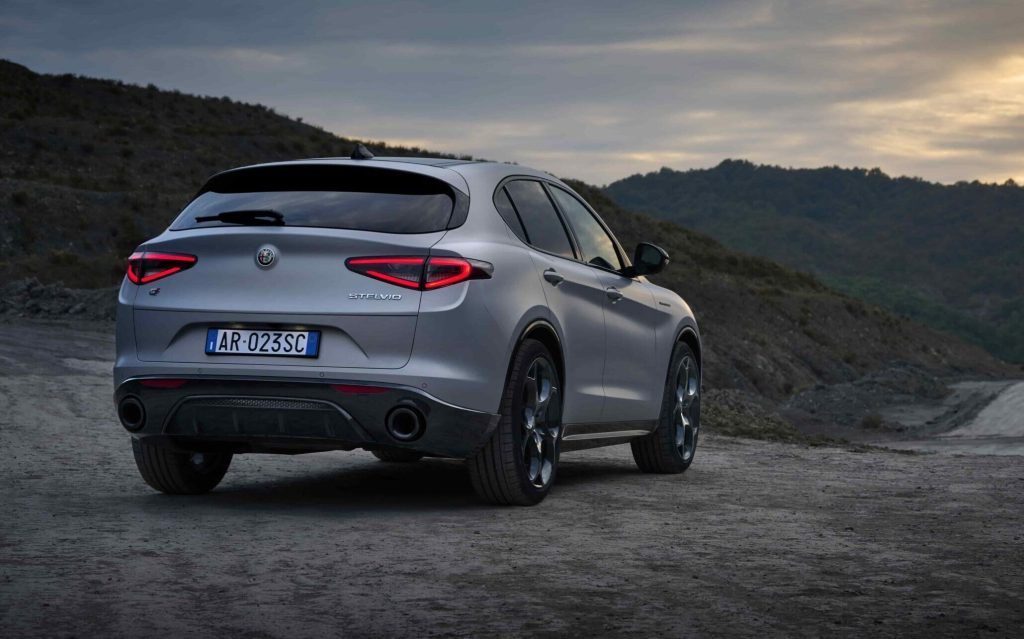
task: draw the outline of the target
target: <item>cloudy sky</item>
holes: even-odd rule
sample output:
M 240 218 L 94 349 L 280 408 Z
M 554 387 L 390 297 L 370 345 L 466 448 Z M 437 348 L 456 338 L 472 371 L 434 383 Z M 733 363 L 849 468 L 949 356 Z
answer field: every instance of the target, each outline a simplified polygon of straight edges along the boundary
M 726 157 L 801 168 L 828 165 L 873 167 L 936 181 L 1024 179 L 1024 2 L 810 2 L 771 0 L 742 2 L 428 2 L 165 2 L 60 2 L 5 0 L 0 4 L 0 55 L 42 72 L 85 74 L 264 104 L 337 133 L 517 162 L 598 183 L 667 166 L 680 169 L 713 166 Z

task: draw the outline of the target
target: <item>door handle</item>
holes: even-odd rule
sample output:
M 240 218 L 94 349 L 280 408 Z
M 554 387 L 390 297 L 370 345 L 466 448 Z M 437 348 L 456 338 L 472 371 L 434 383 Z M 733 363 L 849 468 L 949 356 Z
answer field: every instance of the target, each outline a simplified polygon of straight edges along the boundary
M 615 287 L 606 288 L 606 294 L 613 304 L 617 302 L 623 298 L 623 294 Z
M 555 270 L 553 268 L 549 268 L 543 272 L 543 278 L 553 285 L 556 286 L 562 282 L 563 282 L 565 278 Z

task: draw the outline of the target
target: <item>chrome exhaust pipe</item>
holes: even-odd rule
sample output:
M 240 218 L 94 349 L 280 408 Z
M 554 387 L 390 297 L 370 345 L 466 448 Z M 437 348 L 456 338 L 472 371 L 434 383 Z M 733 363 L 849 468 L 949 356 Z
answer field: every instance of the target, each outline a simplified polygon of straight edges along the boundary
M 415 408 L 403 404 L 392 409 L 388 414 L 385 422 L 386 430 L 391 437 L 400 442 L 411 442 L 421 437 L 425 431 L 426 425 L 424 415 Z
M 123 426 L 130 431 L 136 431 L 142 428 L 145 423 L 145 410 L 141 401 L 133 396 L 128 396 L 121 400 L 118 406 L 118 416 Z

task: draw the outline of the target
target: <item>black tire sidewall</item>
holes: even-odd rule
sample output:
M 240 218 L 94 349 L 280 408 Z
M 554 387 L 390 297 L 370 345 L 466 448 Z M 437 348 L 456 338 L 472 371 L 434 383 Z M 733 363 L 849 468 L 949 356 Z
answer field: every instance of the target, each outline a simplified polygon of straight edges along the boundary
M 695 458 L 700 431 L 700 400 L 702 381 L 702 374 L 700 366 L 695 354 L 689 345 L 684 342 L 677 342 L 674 348 L 666 378 L 662 409 L 658 427 L 660 443 L 672 457 L 681 470 L 687 469 L 693 462 Z M 696 415 L 697 429 L 694 439 L 694 451 L 689 460 L 684 460 L 681 454 L 675 445 L 674 418 L 676 376 L 683 359 L 688 355 L 697 367 L 698 377 L 697 411 Z
M 146 483 L 158 491 L 170 494 L 201 494 L 210 491 L 220 483 L 230 466 L 233 455 L 227 452 L 217 453 L 206 453 L 210 458 L 205 468 L 197 468 L 190 459 L 193 453 L 147 443 L 136 438 L 132 438 L 133 455 L 140 473 Z
M 546 496 L 557 479 L 562 431 L 561 416 L 559 414 L 559 435 L 555 443 L 555 452 L 551 478 L 543 488 L 536 487 L 529 479 L 521 452 L 524 444 L 522 429 L 518 421 L 523 413 L 523 385 L 530 367 L 538 358 L 544 358 L 556 375 L 559 375 L 558 392 L 563 396 L 559 399 L 564 401 L 563 384 L 554 359 L 546 347 L 539 341 L 527 339 L 522 344 L 517 352 L 512 369 L 510 373 L 501 411 L 503 425 L 514 444 L 513 449 L 516 472 L 521 489 L 527 495 L 538 502 Z M 511 396 L 507 393 L 511 387 Z

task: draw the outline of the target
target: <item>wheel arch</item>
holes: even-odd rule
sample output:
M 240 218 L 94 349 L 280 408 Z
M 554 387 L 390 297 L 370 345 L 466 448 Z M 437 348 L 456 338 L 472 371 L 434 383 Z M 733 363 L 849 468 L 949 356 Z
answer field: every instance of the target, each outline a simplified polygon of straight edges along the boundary
M 688 345 L 694 353 L 697 360 L 698 367 L 702 378 L 703 374 L 702 352 L 701 347 L 701 341 L 695 330 L 688 326 L 680 330 L 675 342 L 682 342 Z
M 563 351 L 560 338 L 554 326 L 544 319 L 537 319 L 528 323 L 519 336 L 508 362 L 508 370 L 506 374 L 506 383 L 510 372 L 513 358 L 520 345 L 527 339 L 535 339 L 541 342 L 555 358 L 555 363 L 563 389 L 566 383 L 566 372 Z
M 676 338 L 673 342 L 673 353 L 676 344 L 683 343 L 689 346 L 693 352 L 697 360 L 700 384 L 701 388 L 703 384 L 703 370 L 702 361 L 701 340 L 694 327 L 687 325 L 679 329 L 677 333 Z M 670 355 L 668 366 L 666 373 L 666 386 L 668 376 L 672 374 L 672 365 L 673 359 Z M 661 429 L 660 416 L 659 418 L 659 423 L 655 430 Z M 665 396 L 663 392 L 662 399 L 663 404 Z M 665 392 L 669 392 L 667 388 Z

